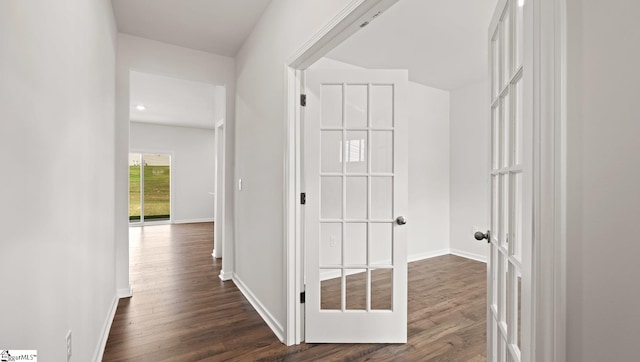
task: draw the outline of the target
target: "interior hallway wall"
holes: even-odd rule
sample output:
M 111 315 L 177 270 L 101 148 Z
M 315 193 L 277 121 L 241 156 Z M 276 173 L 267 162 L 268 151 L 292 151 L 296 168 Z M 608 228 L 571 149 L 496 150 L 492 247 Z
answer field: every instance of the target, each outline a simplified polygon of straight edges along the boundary
M 40 361 L 67 361 L 65 335 L 72 330 L 73 361 L 99 360 L 117 302 L 114 259 L 114 115 L 116 30 L 110 0 L 25 1 L 19 0 L 2 0 L 0 4 L 0 148 L 3 158 L 0 182 L 0 295 L 0 348 L 35 349 Z
M 227 185 L 233 185 L 234 160 L 235 80 L 234 58 L 213 54 L 119 33 L 118 42 L 116 84 L 116 169 L 115 173 L 116 193 L 115 213 L 116 231 L 116 256 L 117 284 L 120 295 L 125 295 L 130 292 L 129 280 L 128 255 L 128 165 L 129 139 L 129 74 L 131 70 L 225 86 L 227 95 L 226 104 L 226 167 Z M 234 240 L 233 229 L 233 187 L 227 187 L 225 225 L 226 240 L 231 244 Z M 224 265 L 232 267 L 233 259 L 227 258 Z
M 236 110 L 236 176 L 243 179 L 243 191 L 236 191 L 236 276 L 254 296 L 276 333 L 282 334 L 286 307 L 284 284 L 284 214 L 285 106 L 285 65 L 288 58 L 350 2 L 349 0 L 273 0 L 264 13 L 236 57 L 236 73 L 237 77 Z M 237 183 L 229 183 L 235 188 Z
M 215 145 L 214 130 L 197 128 L 168 126 L 137 122 L 131 122 L 130 129 L 130 146 L 131 152 L 163 152 L 172 154 L 171 167 L 172 220 L 174 223 L 199 222 L 213 221 L 214 215 L 214 197 L 208 193 L 214 191 L 215 179 Z

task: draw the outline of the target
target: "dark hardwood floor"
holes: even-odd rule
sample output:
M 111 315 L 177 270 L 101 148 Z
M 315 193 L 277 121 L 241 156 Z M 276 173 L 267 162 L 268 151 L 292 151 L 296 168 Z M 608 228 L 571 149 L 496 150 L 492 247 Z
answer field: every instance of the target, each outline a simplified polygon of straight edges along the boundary
M 231 281 L 223 282 L 218 278 L 221 262 L 211 257 L 213 242 L 213 223 L 151 226 L 130 229 L 131 249 L 131 283 L 134 290 L 134 298 L 120 300 L 105 351 L 103 361 L 397 361 L 485 361 L 486 332 L 485 328 L 486 298 L 485 264 L 454 256 L 443 256 L 409 264 L 409 287 L 408 344 L 305 344 L 287 347 L 279 341 Z

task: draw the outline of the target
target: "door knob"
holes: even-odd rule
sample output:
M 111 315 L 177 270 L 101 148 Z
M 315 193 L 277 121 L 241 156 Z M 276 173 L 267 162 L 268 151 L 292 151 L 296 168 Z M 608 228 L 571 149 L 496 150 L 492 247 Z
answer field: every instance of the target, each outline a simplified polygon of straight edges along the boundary
M 490 243 L 491 239 L 490 238 L 490 230 L 489 230 L 485 233 L 483 233 L 480 231 L 475 232 L 474 236 L 476 240 L 480 241 L 484 239 L 487 239 L 487 243 Z
M 396 223 L 399 225 L 405 225 L 407 222 L 406 218 L 403 216 L 398 216 L 396 220 Z

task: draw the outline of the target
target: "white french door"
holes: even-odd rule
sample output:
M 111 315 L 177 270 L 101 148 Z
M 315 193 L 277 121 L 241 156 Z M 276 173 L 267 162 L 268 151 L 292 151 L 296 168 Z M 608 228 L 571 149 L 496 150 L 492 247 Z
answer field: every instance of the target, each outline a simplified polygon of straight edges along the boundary
M 533 127 L 532 54 L 531 27 L 532 11 L 531 0 L 499 0 L 489 31 L 489 48 L 491 71 L 491 114 L 490 211 L 490 232 L 485 235 L 490 240 L 490 254 L 488 266 L 488 360 L 503 362 L 531 361 L 532 283 L 532 151 Z
M 408 77 L 407 71 L 376 70 L 340 71 L 330 70 L 306 71 L 307 103 L 304 113 L 304 180 L 306 199 L 304 211 L 305 269 L 305 341 L 316 343 L 405 343 L 407 338 L 407 254 L 406 216 L 407 208 L 407 126 L 406 97 Z

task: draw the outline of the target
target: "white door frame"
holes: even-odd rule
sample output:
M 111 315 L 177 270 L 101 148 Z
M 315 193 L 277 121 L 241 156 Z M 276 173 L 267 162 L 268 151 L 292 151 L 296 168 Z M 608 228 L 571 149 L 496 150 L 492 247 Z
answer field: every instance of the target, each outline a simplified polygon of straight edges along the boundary
M 224 242 L 224 225 L 225 219 L 224 215 L 225 195 L 225 156 L 224 147 L 226 146 L 225 131 L 225 126 L 224 119 L 215 124 L 214 132 L 215 148 L 215 164 L 214 209 L 214 247 L 212 253 L 213 258 L 222 258 L 222 253 Z
M 534 360 L 555 361 L 565 361 L 566 306 L 566 95 L 566 0 L 527 0 L 534 8 L 534 128 L 533 263 L 533 326 L 532 343 Z M 315 34 L 284 64 L 286 92 L 285 106 L 285 205 L 284 232 L 285 271 L 284 278 L 286 307 L 285 344 L 291 345 L 300 343 L 303 339 L 304 310 L 298 299 L 303 287 L 303 249 L 301 227 L 301 210 L 298 200 L 301 191 L 300 128 L 301 115 L 299 101 L 303 82 L 302 71 L 321 58 L 347 38 L 360 29 L 360 25 L 394 4 L 399 0 L 352 0 L 346 7 Z

